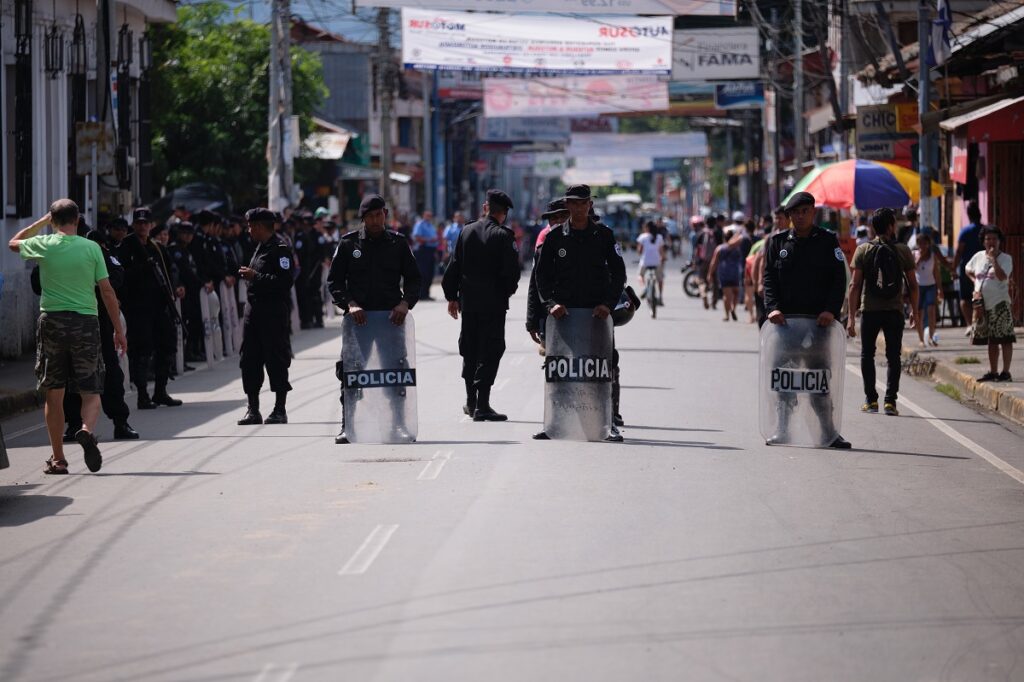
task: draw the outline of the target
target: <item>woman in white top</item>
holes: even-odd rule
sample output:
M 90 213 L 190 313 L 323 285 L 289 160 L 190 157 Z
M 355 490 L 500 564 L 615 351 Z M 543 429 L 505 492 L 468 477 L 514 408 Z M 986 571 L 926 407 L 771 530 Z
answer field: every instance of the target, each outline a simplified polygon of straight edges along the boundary
M 1016 341 L 1010 305 L 1009 278 L 1013 268 L 1011 255 L 1001 251 L 1002 235 L 998 228 L 987 226 L 981 232 L 983 249 L 972 257 L 965 267 L 966 274 L 974 281 L 973 305 L 975 312 L 974 329 L 972 339 L 973 345 L 988 345 L 990 371 L 981 377 L 978 381 L 1012 381 L 1009 368 L 1012 357 L 1012 344 Z M 1000 348 L 1002 351 L 1002 371 L 997 374 L 997 366 Z
M 916 274 L 919 287 L 919 304 L 920 318 L 925 323 L 918 326 L 919 341 L 921 346 L 925 346 L 926 342 L 931 345 L 937 345 L 936 324 L 937 306 L 942 300 L 940 258 L 932 242 L 932 232 L 929 228 L 920 232 L 916 240 L 917 249 L 915 251 Z M 927 325 L 927 335 L 924 329 Z

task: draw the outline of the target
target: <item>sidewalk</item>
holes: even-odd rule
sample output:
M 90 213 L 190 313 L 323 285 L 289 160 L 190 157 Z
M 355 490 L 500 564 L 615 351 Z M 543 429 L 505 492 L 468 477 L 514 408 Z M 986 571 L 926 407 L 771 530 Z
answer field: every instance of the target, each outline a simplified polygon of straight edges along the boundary
M 904 334 L 904 342 L 902 351 L 904 372 L 914 376 L 928 376 L 940 384 L 946 385 L 944 393 L 960 400 L 973 402 L 1019 424 L 1024 425 L 1024 348 L 1020 347 L 1024 339 L 1024 328 L 1015 329 L 1018 341 L 1015 345 L 1010 370 L 1013 382 L 989 382 L 979 383 L 977 379 L 989 370 L 987 346 L 973 346 L 969 337 L 964 336 L 965 327 L 946 327 L 939 329 L 939 346 L 921 347 L 914 329 L 907 329 Z M 876 361 L 884 362 L 884 339 L 879 335 Z
M 36 378 L 34 372 L 35 356 L 28 356 L 16 359 L 0 361 L 0 419 L 25 411 L 37 408 L 43 405 L 43 395 L 36 390 Z

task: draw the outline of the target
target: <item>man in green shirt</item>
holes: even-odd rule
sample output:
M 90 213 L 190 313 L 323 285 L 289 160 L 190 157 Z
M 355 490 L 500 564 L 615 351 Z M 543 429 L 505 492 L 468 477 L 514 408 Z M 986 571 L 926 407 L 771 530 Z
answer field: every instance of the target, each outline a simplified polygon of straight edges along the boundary
M 82 428 L 74 436 L 84 451 L 86 464 L 90 471 L 100 471 L 102 459 L 93 431 L 99 414 L 104 372 L 97 302 L 93 288 L 98 286 L 107 312 L 113 324 L 115 347 L 122 352 L 126 352 L 127 344 L 121 324 L 118 302 L 110 282 L 102 252 L 97 244 L 77 235 L 79 208 L 71 199 L 59 199 L 52 204 L 47 214 L 15 235 L 9 242 L 9 248 L 24 259 L 38 261 L 43 286 L 37 332 L 37 356 L 36 371 L 39 389 L 46 392 L 45 417 L 52 453 L 45 470 L 46 474 L 67 474 L 67 465 L 63 451 L 63 398 L 68 382 L 82 395 Z M 45 225 L 51 225 L 54 233 L 43 235 L 37 234 Z
M 876 385 L 875 359 L 876 343 L 879 332 L 884 334 L 888 367 L 884 409 L 885 415 L 898 416 L 896 401 L 900 383 L 902 339 L 904 327 L 904 295 L 909 293 L 911 325 L 916 327 L 921 321 L 915 319 L 919 294 L 914 256 L 907 245 L 896 240 L 895 230 L 896 220 L 893 209 L 881 208 L 874 213 L 871 223 L 877 238 L 857 247 L 852 262 L 852 280 L 849 293 L 849 315 L 847 330 L 850 337 L 856 337 L 856 316 L 858 309 L 862 309 L 861 369 L 866 399 L 861 411 L 878 413 L 878 395 Z

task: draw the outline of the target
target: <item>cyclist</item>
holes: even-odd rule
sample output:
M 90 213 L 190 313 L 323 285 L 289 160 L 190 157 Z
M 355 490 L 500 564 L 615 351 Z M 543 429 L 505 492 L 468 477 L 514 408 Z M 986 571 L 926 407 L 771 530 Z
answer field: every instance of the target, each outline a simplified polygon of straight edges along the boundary
M 649 269 L 654 269 L 657 286 L 656 296 L 658 305 L 663 305 L 664 264 L 666 259 L 667 247 L 663 236 L 659 233 L 657 225 L 652 221 L 648 221 L 645 225 L 645 232 L 638 237 L 637 242 L 640 259 L 640 269 L 639 276 L 641 284 L 645 284 L 645 275 Z

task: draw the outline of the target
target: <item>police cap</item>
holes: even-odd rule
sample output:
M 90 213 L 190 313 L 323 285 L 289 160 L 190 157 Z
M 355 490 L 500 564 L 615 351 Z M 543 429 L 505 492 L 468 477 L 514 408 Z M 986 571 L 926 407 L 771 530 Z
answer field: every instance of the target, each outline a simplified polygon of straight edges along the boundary
M 142 207 L 141 208 L 137 208 L 133 211 L 132 220 L 133 223 L 140 222 L 153 222 L 152 212 L 148 208 Z
M 568 210 L 564 199 L 560 198 L 549 202 L 547 206 L 547 211 L 543 213 L 541 217 L 545 219 L 549 219 L 553 217 L 557 214 Z
M 200 226 L 215 223 L 220 219 L 218 217 L 214 212 L 207 209 L 203 209 L 193 216 L 195 224 L 200 225 Z
M 359 209 L 359 218 L 362 219 L 369 213 L 373 211 L 386 208 L 386 202 L 382 196 L 378 194 L 370 194 L 363 197 Z
M 562 198 L 565 200 L 591 200 L 591 188 L 585 184 L 578 184 L 576 185 L 571 185 L 567 188 L 566 193 Z
M 117 230 L 128 231 L 128 224 L 124 219 L 120 218 L 116 218 L 107 223 L 107 228 L 108 232 L 112 230 Z
M 815 197 L 808 192 L 802 191 L 794 194 L 786 203 L 783 210 L 788 214 L 797 208 L 805 206 L 815 206 L 816 202 Z
M 514 208 L 513 203 L 508 195 L 503 191 L 496 189 L 489 189 L 486 194 L 487 203 L 494 208 L 503 208 L 507 210 L 510 210 Z
M 276 220 L 276 216 L 274 212 L 266 208 L 258 207 L 246 211 L 245 218 L 248 223 L 264 223 L 273 224 Z
M 179 233 L 183 232 L 187 233 L 194 234 L 195 230 L 195 226 L 191 222 L 187 221 L 182 221 L 176 225 L 176 229 Z

